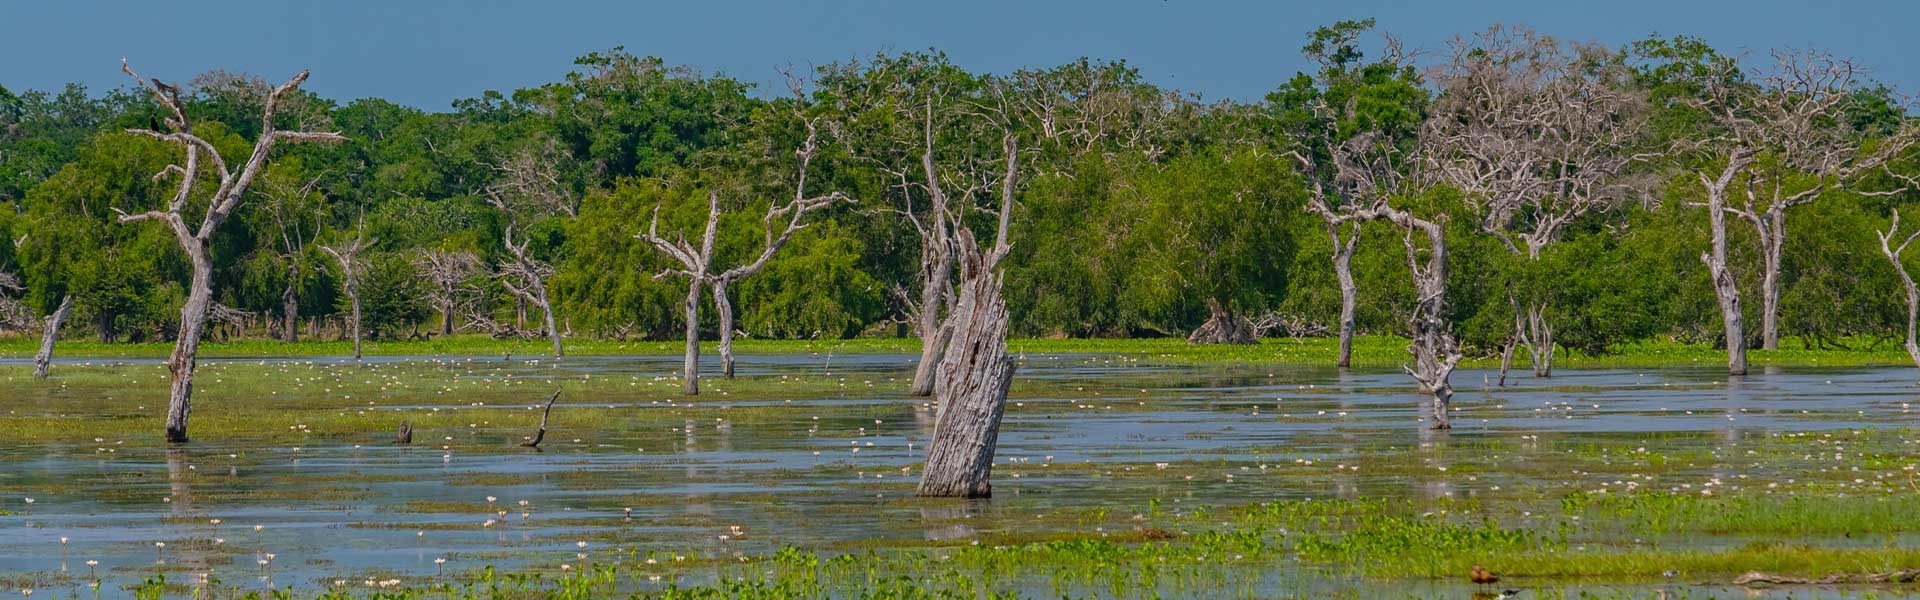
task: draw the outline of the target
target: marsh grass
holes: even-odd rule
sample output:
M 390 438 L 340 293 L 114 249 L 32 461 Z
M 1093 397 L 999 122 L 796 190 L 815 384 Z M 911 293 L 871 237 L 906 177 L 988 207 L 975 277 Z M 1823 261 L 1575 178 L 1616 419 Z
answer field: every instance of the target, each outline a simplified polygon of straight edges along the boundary
M 1270 338 L 1253 345 L 1194 345 L 1177 338 L 1118 339 L 1110 338 L 1030 338 L 1008 340 L 1013 354 L 1101 354 L 1147 363 L 1182 364 L 1247 363 L 1277 365 L 1330 366 L 1338 348 L 1335 338 Z M 1897 345 L 1882 339 L 1855 337 L 1815 347 L 1788 336 L 1777 350 L 1750 350 L 1748 359 L 1753 366 L 1840 367 L 1906 365 L 1911 361 Z M 1724 367 L 1725 351 L 1708 345 L 1659 340 L 1643 340 L 1617 345 L 1601 355 L 1566 350 L 1556 361 L 1557 368 Z M 425 341 L 374 341 L 365 343 L 364 352 L 372 356 L 464 357 L 477 356 L 545 357 L 549 351 L 544 340 L 501 340 L 469 335 Z M 735 340 L 737 355 L 804 355 L 826 357 L 853 354 L 918 354 L 919 341 L 911 338 L 858 338 L 834 340 Z M 199 355 L 204 358 L 336 357 L 352 355 L 352 345 L 346 341 L 303 341 L 290 344 L 269 340 L 250 339 L 204 342 Z M 569 356 L 676 356 L 684 350 L 682 341 L 566 340 Z M 172 343 L 103 343 L 70 339 L 59 344 L 59 356 L 86 359 L 115 358 L 164 358 L 172 351 Z M 1406 339 L 1390 336 L 1366 335 L 1355 338 L 1352 364 L 1361 369 L 1396 369 L 1407 361 Z M 0 358 L 29 358 L 37 351 L 38 339 L 0 337 Z M 1488 369 L 1498 365 L 1497 351 L 1470 352 L 1462 366 Z M 707 342 L 702 352 L 710 356 L 717 348 Z

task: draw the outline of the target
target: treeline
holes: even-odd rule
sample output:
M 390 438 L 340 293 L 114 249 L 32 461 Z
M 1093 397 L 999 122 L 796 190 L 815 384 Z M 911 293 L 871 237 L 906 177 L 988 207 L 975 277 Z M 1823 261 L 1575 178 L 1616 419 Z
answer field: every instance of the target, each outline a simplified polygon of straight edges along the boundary
M 1003 284 L 1014 336 L 1185 336 L 1203 327 L 1225 342 L 1262 334 L 1332 335 L 1342 327 L 1335 249 L 1350 242 L 1356 331 L 1407 335 L 1420 297 L 1409 281 L 1408 229 L 1382 224 L 1333 223 L 1309 209 L 1365 195 L 1339 148 L 1362 136 L 1386 145 L 1452 134 L 1454 154 L 1399 170 L 1437 183 L 1408 203 L 1445 227 L 1451 257 L 1445 311 L 1469 354 L 1511 353 L 1516 336 L 1593 354 L 1624 341 L 1654 337 L 1726 344 L 1708 253 L 1713 240 L 1702 177 L 1729 161 L 1713 151 L 1743 139 L 1737 122 L 1713 114 L 1714 94 L 1764 94 L 1784 64 L 1829 66 L 1785 99 L 1833 101 L 1793 138 L 1756 146 L 1723 208 L 1730 279 L 1749 299 L 1738 307 L 1755 326 L 1737 344 L 1759 346 L 1785 334 L 1815 345 L 1898 335 L 1907 327 L 1900 277 L 1876 240 L 1920 169 L 1905 146 L 1911 119 L 1894 92 L 1852 72 L 1845 61 L 1728 57 L 1692 38 L 1651 39 L 1622 48 L 1567 43 L 1532 32 L 1496 29 L 1422 56 L 1367 39 L 1365 21 L 1318 29 L 1303 50 L 1316 65 L 1257 102 L 1212 101 L 1150 84 L 1129 64 L 1088 60 L 1001 76 L 966 72 L 937 52 L 886 54 L 793 74 L 794 89 L 762 93 L 741 81 L 615 50 L 585 55 L 557 82 L 455 102 L 449 111 L 429 112 L 374 98 L 342 102 L 297 91 L 274 117 L 282 129 L 339 132 L 344 142 L 281 147 L 211 242 L 214 335 L 344 336 L 349 264 L 366 334 L 379 339 L 467 332 L 539 337 L 545 322 L 523 287 L 534 270 L 562 337 L 680 338 L 687 267 L 644 236 L 698 245 L 710 210 L 717 211 L 713 271 L 752 262 L 786 223 L 774 210 L 798 198 L 836 192 L 845 197 L 810 214 L 760 272 L 731 283 L 734 328 L 758 338 L 915 335 L 929 263 L 922 239 L 934 182 L 955 198 L 990 199 L 1002 133 L 969 128 L 966 111 L 1012 111 L 1022 158 Z M 73 84 L 60 91 L 0 91 L 0 267 L 9 329 L 30 332 L 71 296 L 73 333 L 108 341 L 157 341 L 176 335 L 192 267 L 169 229 L 116 218 L 166 206 L 177 185 L 160 174 L 180 160 L 181 145 L 127 130 L 165 131 L 169 113 L 133 86 L 98 94 Z M 237 158 L 256 141 L 269 81 L 220 71 L 198 75 L 178 93 L 196 134 Z M 955 213 L 988 236 L 991 215 Z M 722 316 L 708 307 L 697 326 L 712 333 Z M 920 154 L 938 146 L 941 164 L 920 170 Z M 193 198 L 187 221 L 195 222 L 208 200 Z M 333 255 L 359 240 L 354 262 Z M 1566 157 L 1574 146 L 1606 156 Z

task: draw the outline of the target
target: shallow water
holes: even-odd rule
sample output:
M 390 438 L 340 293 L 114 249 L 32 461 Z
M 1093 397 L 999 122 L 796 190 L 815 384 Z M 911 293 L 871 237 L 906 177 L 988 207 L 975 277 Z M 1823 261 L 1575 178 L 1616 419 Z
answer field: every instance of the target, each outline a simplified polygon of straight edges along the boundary
M 315 588 L 377 575 L 422 578 L 489 565 L 508 570 L 576 562 L 621 552 L 717 556 L 766 554 L 786 545 L 834 551 L 1062 529 L 1085 531 L 1100 525 L 1047 516 L 1103 508 L 1121 516 L 1147 511 L 1152 500 L 1191 506 L 1321 497 L 1468 497 L 1534 481 L 1553 469 L 1550 449 L 1483 457 L 1470 479 L 1437 469 L 1347 469 L 1347 465 L 1446 464 L 1461 458 L 1446 448 L 1533 435 L 1554 442 L 1640 440 L 1669 452 L 1727 453 L 1755 435 L 1920 425 L 1911 405 L 1920 395 L 1912 369 L 1773 370 L 1730 382 L 1716 369 L 1559 371 L 1549 380 L 1520 377 L 1505 388 L 1487 387 L 1488 371 L 1459 370 L 1454 431 L 1436 434 L 1419 423 L 1414 391 L 1403 374 L 1292 367 L 1146 365 L 1108 356 L 1022 356 L 1021 380 L 1050 383 L 1041 393 L 1016 393 L 1001 432 L 993 500 L 973 502 L 912 500 L 913 469 L 932 428 L 928 407 L 888 390 L 818 399 L 700 397 L 692 403 L 777 411 L 771 419 L 684 419 L 661 446 L 662 432 L 600 432 L 580 441 L 563 428 L 552 432 L 544 452 L 501 451 L 517 430 L 420 431 L 422 444 L 404 447 L 326 439 L 294 447 L 204 438 L 179 451 L 134 444 L 106 452 L 97 444 L 29 445 L 0 441 L 0 573 L 40 582 L 42 593 L 83 594 L 88 560 L 97 560 L 107 596 L 156 572 L 213 573 L 230 586 Z M 1320 591 L 1374 590 L 1384 595 L 1465 597 L 1476 589 L 1443 581 L 1378 582 L 1314 571 L 1275 569 L 1251 589 L 1219 590 L 1220 595 L 1312 595 Z M 741 376 L 818 375 L 904 379 L 914 356 L 852 355 L 742 357 Z M 542 378 L 669 375 L 679 357 L 595 357 L 546 362 L 475 357 L 508 374 Z M 1342 463 L 1316 478 L 1266 468 L 1306 460 Z M 1566 588 L 1652 594 L 1686 582 Z M 380 410 L 460 409 L 423 397 L 418 404 L 388 400 Z M 1730 465 L 1704 461 L 1677 474 L 1722 477 Z M 642 412 L 669 407 L 569 397 L 565 403 L 606 404 Z M 1691 587 L 1697 596 L 1752 595 L 1742 588 Z M 9 412 L 55 411 L 16 400 L 0 401 Z M 373 364 L 407 364 L 417 359 L 378 357 Z M 1761 467 L 1740 474 L 1791 476 Z M 155 361 L 109 361 L 149 369 Z M 255 562 L 274 553 L 269 570 Z

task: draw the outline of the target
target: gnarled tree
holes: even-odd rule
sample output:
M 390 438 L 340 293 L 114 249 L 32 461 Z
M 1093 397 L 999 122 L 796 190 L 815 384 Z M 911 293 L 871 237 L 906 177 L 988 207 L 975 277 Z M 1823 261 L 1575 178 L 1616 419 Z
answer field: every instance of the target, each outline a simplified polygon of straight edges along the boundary
M 1419 171 L 1429 138 L 1422 138 L 1413 148 L 1390 143 L 1382 133 L 1361 133 L 1341 143 L 1331 154 L 1336 159 L 1334 183 L 1345 191 L 1346 197 L 1371 199 L 1367 206 L 1349 204 L 1337 210 L 1322 201 L 1309 202 L 1309 208 L 1334 228 L 1348 223 L 1383 220 L 1402 228 L 1405 234 L 1403 240 L 1415 295 L 1409 322 L 1411 364 L 1403 367 L 1429 398 L 1428 413 L 1430 428 L 1450 429 L 1451 374 L 1461 357 L 1449 317 L 1447 301 L 1448 252 L 1443 218 L 1426 218 L 1392 204 L 1397 199 L 1423 194 L 1431 181 Z
M 1010 250 L 1008 236 L 1019 164 L 1018 141 L 1009 126 L 1003 138 L 1005 167 L 999 178 L 1000 195 L 997 209 L 984 209 L 970 202 L 961 206 L 995 214 L 996 229 L 990 244 L 977 238 L 965 224 L 964 213 L 948 220 L 956 226 L 951 234 L 960 262 L 959 292 L 944 328 L 949 333 L 948 346 L 942 353 L 935 385 L 938 415 L 917 495 L 923 496 L 980 498 L 991 496 L 990 478 L 997 437 L 1016 364 L 1006 350 L 1008 315 L 1002 287 L 1004 275 L 1000 264 Z
M 1694 103 L 1710 120 L 1714 134 L 1683 145 L 1685 149 L 1701 151 L 1711 167 L 1697 174 L 1705 194 L 1712 243 L 1701 259 L 1707 265 L 1722 315 L 1729 357 L 1729 374 L 1744 375 L 1747 370 L 1745 325 L 1740 294 L 1726 248 L 1726 225 L 1729 215 L 1753 226 L 1761 248 L 1762 348 L 1777 348 L 1779 301 L 1788 209 L 1812 203 L 1833 190 L 1875 195 L 1891 192 L 1860 192 L 1851 188 L 1868 174 L 1881 168 L 1920 141 L 1920 129 L 1905 119 L 1888 131 L 1859 131 L 1849 125 L 1849 114 L 1874 96 L 1858 86 L 1856 67 L 1849 61 L 1822 53 L 1775 51 L 1772 68 L 1750 78 L 1733 59 L 1714 59 L 1706 65 L 1696 82 L 1703 91 Z
M 495 271 L 496 280 L 519 300 L 540 310 L 544 320 L 544 331 L 551 344 L 555 358 L 564 357 L 564 351 L 548 292 L 547 279 L 554 274 L 552 266 L 534 256 L 530 249 L 531 240 L 527 235 L 518 213 L 496 190 L 488 189 L 488 200 L 508 218 L 503 230 L 503 246 L 508 254 Z
M 1428 128 L 1434 151 L 1429 157 L 1434 175 L 1461 192 L 1479 217 L 1479 228 L 1499 240 L 1516 258 L 1538 265 L 1544 248 L 1560 238 L 1567 227 L 1589 213 L 1606 211 L 1629 201 L 1628 170 L 1649 155 L 1639 152 L 1648 131 L 1647 104 L 1616 52 L 1594 44 L 1568 44 L 1534 31 L 1496 26 L 1485 33 L 1453 41 L 1451 58 L 1436 70 L 1432 80 L 1441 92 L 1432 107 Z M 1500 382 L 1504 384 L 1514 347 L 1527 346 L 1535 376 L 1550 377 L 1555 349 L 1549 290 L 1508 289 L 1514 312 L 1514 330 L 1502 353 Z
M 1920 342 L 1916 342 L 1916 323 L 1920 318 L 1920 286 L 1916 284 L 1904 261 L 1904 253 L 1920 236 L 1920 228 L 1901 237 L 1900 214 L 1896 208 L 1892 213 L 1890 224 L 1886 230 L 1876 232 L 1882 254 L 1890 261 L 1901 283 L 1905 295 L 1906 311 L 1904 347 L 1917 367 L 1920 367 Z M 1900 240 L 1898 244 L 1892 243 L 1895 238 Z
M 275 119 L 278 108 L 309 76 L 305 70 L 268 92 L 262 108 L 260 131 L 251 152 L 237 172 L 231 168 L 214 145 L 194 133 L 193 124 L 186 115 L 178 87 L 155 79 L 142 79 L 123 61 L 123 70 L 156 100 L 164 112 L 165 131 L 153 129 L 132 129 L 128 132 L 180 145 L 185 159 L 155 174 L 155 178 L 177 177 L 179 184 L 163 209 L 129 213 L 115 209 L 120 222 L 159 221 L 170 227 L 192 267 L 186 302 L 182 308 L 175 348 L 167 362 L 172 382 L 165 430 L 168 443 L 187 443 L 193 379 L 198 347 L 206 332 L 208 312 L 212 304 L 212 240 L 217 230 L 243 202 L 245 195 L 279 142 L 337 142 L 346 139 L 338 133 L 279 129 Z M 187 206 L 196 199 L 195 188 L 204 171 L 210 171 L 216 182 L 215 190 L 204 196 L 206 204 L 197 226 L 188 225 Z

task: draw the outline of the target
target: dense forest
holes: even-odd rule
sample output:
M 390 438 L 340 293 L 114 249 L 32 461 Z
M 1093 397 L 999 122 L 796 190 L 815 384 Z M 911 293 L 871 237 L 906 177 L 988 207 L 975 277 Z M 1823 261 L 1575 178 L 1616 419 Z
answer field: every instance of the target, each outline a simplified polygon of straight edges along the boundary
M 1730 56 L 1689 37 L 1653 38 L 1619 48 L 1570 42 L 1525 29 L 1494 28 L 1421 53 L 1402 48 L 1363 21 L 1317 29 L 1302 50 L 1316 68 L 1279 82 L 1262 101 L 1214 101 L 1154 85 L 1126 62 L 1093 60 L 1003 74 L 969 73 L 936 51 L 883 54 L 788 74 L 791 89 L 771 90 L 617 49 L 584 55 L 557 82 L 458 101 L 440 112 L 370 98 L 341 102 L 291 88 L 264 124 L 277 82 L 246 74 L 210 71 L 177 86 L 140 78 L 124 89 L 0 90 L 0 282 L 7 330 L 31 335 L 70 310 L 66 335 L 129 342 L 173 340 L 190 294 L 195 262 L 167 226 L 130 221 L 164 212 L 181 189 L 186 223 L 203 223 L 223 174 L 204 167 L 199 187 L 179 185 L 182 145 L 164 134 L 183 120 L 236 170 L 264 133 L 338 132 L 338 139 L 278 145 L 205 243 L 212 301 L 206 337 L 340 338 L 357 328 L 375 340 L 456 335 L 677 339 L 689 331 L 787 339 L 922 335 L 940 328 L 942 308 L 966 300 L 954 284 L 977 257 L 953 249 L 1003 233 L 1004 276 L 1007 328 L 1013 336 L 1179 336 L 1234 343 L 1265 335 L 1335 335 L 1347 331 L 1456 338 L 1460 353 L 1528 360 L 1545 375 L 1554 350 L 1601 353 L 1626 340 L 1661 338 L 1735 346 L 1896 343 L 1909 324 L 1895 210 L 1914 201 L 1914 125 L 1899 96 L 1843 59 L 1806 51 Z M 154 99 L 175 94 L 181 114 Z M 1444 265 L 1429 262 L 1444 237 Z

